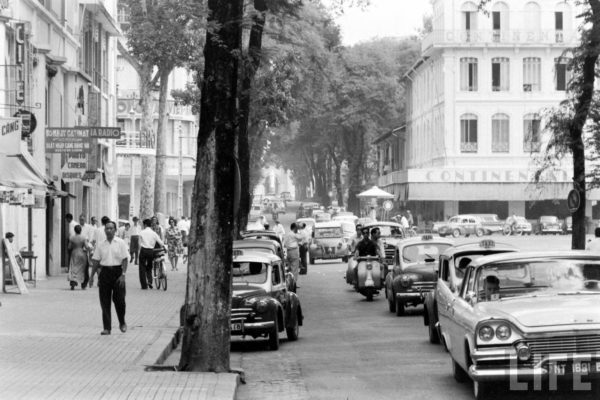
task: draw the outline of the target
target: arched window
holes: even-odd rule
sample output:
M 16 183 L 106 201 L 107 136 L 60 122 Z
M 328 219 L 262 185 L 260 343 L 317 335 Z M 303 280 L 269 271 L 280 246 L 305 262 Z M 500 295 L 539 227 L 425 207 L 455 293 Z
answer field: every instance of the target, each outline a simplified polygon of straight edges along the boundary
M 541 121 L 539 115 L 534 113 L 524 115 L 523 124 L 523 136 L 524 152 L 538 152 L 541 146 L 540 135 L 540 131 Z
M 525 4 L 523 17 L 524 16 L 523 26 L 528 28 L 526 29 L 532 32 L 537 38 L 541 27 L 540 29 L 541 12 L 539 4 L 532 1 Z
M 571 8 L 569 4 L 563 1 L 558 3 L 555 8 L 554 22 L 556 43 L 562 43 L 564 40 L 564 31 L 571 31 Z
M 461 25 L 462 29 L 465 33 L 465 41 L 471 41 L 472 37 L 472 31 L 477 31 L 477 20 L 478 6 L 473 2 L 469 1 L 462 4 L 461 9 Z
M 509 153 L 509 143 L 510 133 L 509 128 L 510 122 L 509 115 L 499 113 L 492 116 L 492 153 Z
M 460 149 L 462 153 L 470 153 L 477 152 L 478 148 L 478 123 L 477 116 L 473 114 L 463 114 L 460 118 L 461 140 Z
M 509 58 L 505 57 L 497 57 L 492 59 L 492 91 L 509 91 L 509 79 L 510 73 Z
M 502 31 L 507 32 L 509 29 L 509 23 L 508 19 L 509 13 L 509 9 L 507 4 L 503 2 L 497 2 L 492 6 L 491 17 L 492 21 L 493 39 L 496 43 L 502 41 Z
M 460 59 L 460 91 L 478 91 L 478 62 L 477 58 L 464 57 Z
M 523 59 L 523 91 L 528 92 L 533 92 L 541 90 L 541 59 L 536 57 L 528 57 Z

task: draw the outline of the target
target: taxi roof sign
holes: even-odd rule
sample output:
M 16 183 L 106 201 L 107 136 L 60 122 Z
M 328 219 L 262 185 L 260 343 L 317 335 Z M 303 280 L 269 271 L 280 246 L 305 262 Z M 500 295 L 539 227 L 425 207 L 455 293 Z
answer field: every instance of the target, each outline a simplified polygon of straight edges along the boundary
M 244 252 L 243 250 L 235 249 L 233 251 L 233 257 L 235 258 L 239 256 L 241 256 L 245 253 Z
M 495 246 L 495 241 L 490 239 L 488 239 L 480 241 L 479 246 L 483 248 L 494 248 Z
M 433 235 L 429 234 L 425 234 L 421 236 L 421 239 L 424 240 L 433 240 Z

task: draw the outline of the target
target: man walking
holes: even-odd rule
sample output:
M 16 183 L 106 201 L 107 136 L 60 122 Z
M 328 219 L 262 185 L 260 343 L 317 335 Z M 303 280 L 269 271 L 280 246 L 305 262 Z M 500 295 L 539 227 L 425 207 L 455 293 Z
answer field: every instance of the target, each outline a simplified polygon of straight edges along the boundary
M 82 289 L 86 288 L 89 282 L 90 277 L 90 273 L 89 269 L 92 264 L 91 259 L 91 253 L 89 252 L 90 248 L 90 242 L 92 239 L 94 229 L 91 224 L 86 223 L 86 217 L 83 213 L 79 217 L 79 224 L 81 227 L 81 236 L 87 241 L 87 245 L 85 249 L 88 256 L 88 266 L 85 267 L 84 274 L 84 280 L 81 285 Z
M 111 220 L 106 216 L 101 217 L 101 226 L 96 228 L 92 233 L 93 237 L 91 240 L 91 243 L 94 249 L 98 246 L 98 244 L 106 240 L 107 238 L 105 231 L 105 225 Z M 97 268 L 92 262 L 92 266 L 91 273 L 89 279 L 89 285 L 90 289 L 93 286 L 94 276 L 97 272 Z M 116 225 L 115 227 L 115 234 L 116 232 Z
M 300 228 L 299 232 L 303 238 L 299 244 L 300 269 L 300 274 L 307 275 L 307 264 L 308 246 L 310 239 L 310 234 L 307 228 L 305 223 L 299 223 L 299 228 Z
M 291 231 L 284 236 L 284 246 L 287 251 L 287 255 L 286 260 L 288 264 L 296 282 L 298 282 L 299 268 L 299 249 L 300 243 L 303 239 L 303 235 L 299 233 L 297 227 L 296 223 L 292 223 L 290 227 Z
M 154 257 L 154 249 L 157 243 L 164 248 L 164 244 L 157 232 L 152 229 L 152 220 L 146 218 L 143 222 L 144 229 L 140 233 L 140 241 L 139 270 L 139 278 L 141 287 L 144 291 L 148 288 L 153 289 L 152 282 L 152 264 Z
M 97 244 L 92 259 L 95 269 L 100 268 L 98 280 L 99 294 L 100 303 L 102 311 L 103 329 L 100 335 L 110 335 L 112 326 L 111 319 L 111 297 L 114 302 L 121 332 L 126 332 L 127 328 L 125 320 L 125 308 L 126 310 L 125 297 L 126 292 L 125 283 L 125 274 L 127 269 L 129 256 L 127 247 L 125 243 L 122 239 L 114 236 L 117 228 L 115 222 L 108 221 L 104 224 L 106 237 L 107 238 Z

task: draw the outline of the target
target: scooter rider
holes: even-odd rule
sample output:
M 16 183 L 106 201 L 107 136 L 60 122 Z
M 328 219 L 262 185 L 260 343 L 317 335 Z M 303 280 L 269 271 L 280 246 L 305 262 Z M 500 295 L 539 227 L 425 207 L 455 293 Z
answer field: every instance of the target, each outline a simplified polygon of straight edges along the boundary
M 377 244 L 369 238 L 369 228 L 365 226 L 362 230 L 362 240 L 356 245 L 355 250 L 355 259 L 359 257 L 366 257 L 368 256 L 375 257 L 379 256 L 379 252 Z M 357 261 L 353 268 L 354 280 L 355 286 L 358 282 L 358 277 L 357 273 L 358 265 Z M 375 227 L 371 232 L 375 231 Z

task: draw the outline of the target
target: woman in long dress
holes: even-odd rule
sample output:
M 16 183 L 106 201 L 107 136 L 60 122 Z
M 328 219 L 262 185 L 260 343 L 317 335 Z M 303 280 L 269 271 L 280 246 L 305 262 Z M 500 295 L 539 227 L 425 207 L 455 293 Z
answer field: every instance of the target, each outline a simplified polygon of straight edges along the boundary
M 171 218 L 169 221 L 169 227 L 166 232 L 166 239 L 168 247 L 168 257 L 172 267 L 172 271 L 177 271 L 177 267 L 179 255 L 183 253 L 182 236 L 181 231 L 177 227 L 175 219 Z
M 72 291 L 78 284 L 80 285 L 85 281 L 85 272 L 88 267 L 88 257 L 87 253 L 89 245 L 88 246 L 87 238 L 81 235 L 82 229 L 80 225 L 74 226 L 75 234 L 69 238 L 69 243 L 68 247 L 71 252 L 71 256 L 68 277 Z M 83 285 L 81 289 L 86 289 Z

